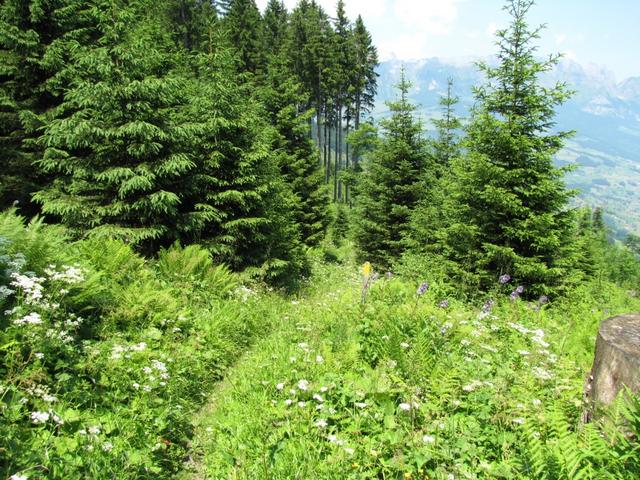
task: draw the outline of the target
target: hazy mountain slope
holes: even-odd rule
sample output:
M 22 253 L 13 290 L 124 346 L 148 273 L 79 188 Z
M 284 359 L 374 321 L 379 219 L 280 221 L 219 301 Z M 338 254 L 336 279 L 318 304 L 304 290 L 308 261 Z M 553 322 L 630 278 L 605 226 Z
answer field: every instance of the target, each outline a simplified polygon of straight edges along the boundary
M 557 159 L 560 165 L 575 164 L 578 168 L 567 176 L 568 186 L 581 190 L 579 201 L 604 207 L 612 224 L 619 234 L 629 231 L 640 232 L 640 77 L 629 78 L 618 84 L 611 72 L 593 65 L 584 66 L 569 60 L 563 60 L 554 71 L 545 78 L 544 82 L 564 81 L 577 93 L 558 113 L 558 129 L 575 130 L 576 134 Z M 379 83 L 380 87 L 374 117 L 384 117 L 387 112 L 384 102 L 392 98 L 401 67 L 405 66 L 408 77 L 413 83 L 411 99 L 420 105 L 419 112 L 425 120 L 425 127 L 430 128 L 428 119 L 438 115 L 438 100 L 443 93 L 448 76 L 454 79 L 456 93 L 460 98 L 460 114 L 465 115 L 473 104 L 472 86 L 481 84 L 482 79 L 471 59 L 451 60 L 434 58 L 403 63 L 396 60 L 381 63 Z

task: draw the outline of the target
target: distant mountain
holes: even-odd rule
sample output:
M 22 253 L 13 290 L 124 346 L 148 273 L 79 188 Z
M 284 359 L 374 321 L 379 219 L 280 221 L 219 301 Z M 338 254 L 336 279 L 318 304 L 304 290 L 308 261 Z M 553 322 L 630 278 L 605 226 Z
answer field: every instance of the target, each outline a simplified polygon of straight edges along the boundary
M 564 82 L 577 93 L 557 112 L 557 129 L 573 130 L 577 133 L 557 157 L 557 165 L 576 165 L 576 170 L 567 175 L 567 185 L 580 191 L 578 202 L 603 207 L 616 233 L 621 236 L 628 232 L 640 233 L 640 77 L 632 77 L 618 83 L 612 73 L 604 68 L 593 65 L 582 65 L 570 60 L 562 60 L 554 71 L 546 75 L 542 80 L 546 84 Z M 424 118 L 426 129 L 430 128 L 429 120 L 439 115 L 438 100 L 445 92 L 448 77 L 454 79 L 454 93 L 460 97 L 459 114 L 465 116 L 473 104 L 472 86 L 481 85 L 483 79 L 471 59 L 457 60 L 431 58 L 418 61 L 404 62 L 393 60 L 381 64 L 379 68 L 379 90 L 374 117 L 380 118 L 389 114 L 384 102 L 395 97 L 394 86 L 397 82 L 403 65 L 413 86 L 410 96 L 419 106 L 419 114 Z

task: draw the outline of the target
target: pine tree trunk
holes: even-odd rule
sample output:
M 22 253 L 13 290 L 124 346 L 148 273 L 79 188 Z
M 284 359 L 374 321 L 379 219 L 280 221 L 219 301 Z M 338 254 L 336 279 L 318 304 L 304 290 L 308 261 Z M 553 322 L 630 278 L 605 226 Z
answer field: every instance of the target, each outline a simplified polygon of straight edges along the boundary
M 318 157 L 319 164 L 322 165 L 321 150 L 321 70 L 318 76 L 318 93 L 316 101 L 316 120 L 317 124 L 316 127 L 317 131 Z
M 351 116 L 350 118 L 350 110 L 348 110 L 347 113 L 346 125 L 345 136 L 345 169 L 349 169 L 350 164 L 348 135 L 349 135 Z M 350 186 L 345 184 L 345 202 L 350 204 Z
M 610 318 L 601 324 L 596 342 L 596 349 L 593 367 L 585 383 L 584 396 L 590 408 L 583 414 L 583 420 L 588 421 L 598 416 L 598 408 L 612 404 L 620 392 L 627 388 L 633 393 L 640 393 L 640 314 L 628 314 Z
M 324 130 L 323 135 L 323 162 L 325 173 L 325 178 L 327 177 L 328 173 L 327 173 L 329 168 L 328 161 L 328 145 L 330 145 L 330 137 L 328 141 L 328 124 L 326 116 L 326 104 L 324 108 L 323 125 Z M 328 179 L 327 182 L 328 184 Z
M 342 116 L 342 105 L 338 105 L 338 166 L 337 175 L 342 168 L 343 160 L 342 156 L 343 144 Z M 342 182 L 338 181 L 337 185 L 338 187 L 338 201 L 342 202 L 343 198 L 342 186 Z
M 332 130 L 330 118 L 329 119 L 325 118 L 325 128 L 326 132 L 325 139 L 325 167 L 325 182 L 327 185 L 330 183 L 331 165 L 331 150 L 332 134 Z
M 355 111 L 354 126 L 354 130 L 357 131 L 360 125 L 361 109 L 361 98 L 359 92 L 357 95 L 356 93 Z M 353 160 L 353 164 L 354 170 L 357 166 L 359 160 L 357 155 L 354 155 Z
M 338 199 L 338 179 L 339 159 L 338 155 L 339 131 L 339 117 L 337 114 L 338 109 L 336 108 L 335 133 L 335 147 L 334 152 L 335 156 L 334 169 L 334 190 L 333 199 L 336 203 Z

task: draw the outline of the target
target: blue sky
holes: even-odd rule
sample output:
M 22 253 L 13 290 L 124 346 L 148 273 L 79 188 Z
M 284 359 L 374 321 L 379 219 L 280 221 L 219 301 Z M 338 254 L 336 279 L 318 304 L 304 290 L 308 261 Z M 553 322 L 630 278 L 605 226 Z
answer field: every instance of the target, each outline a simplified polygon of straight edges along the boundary
M 362 15 L 374 38 L 382 59 L 396 58 L 405 60 L 426 58 L 435 56 L 452 58 L 489 55 L 495 51 L 493 32 L 497 28 L 506 26 L 508 18 L 502 10 L 503 0 L 345 0 L 348 14 L 353 19 L 358 13 Z M 529 17 L 531 25 L 548 24 L 540 42 L 540 53 L 562 52 L 568 57 L 584 65 L 592 63 L 610 69 L 619 81 L 630 76 L 640 76 L 640 0 L 538 0 Z M 331 15 L 338 0 L 317 0 Z M 289 9 L 296 5 L 297 0 L 284 0 Z M 262 9 L 268 0 L 258 0 L 258 4 Z

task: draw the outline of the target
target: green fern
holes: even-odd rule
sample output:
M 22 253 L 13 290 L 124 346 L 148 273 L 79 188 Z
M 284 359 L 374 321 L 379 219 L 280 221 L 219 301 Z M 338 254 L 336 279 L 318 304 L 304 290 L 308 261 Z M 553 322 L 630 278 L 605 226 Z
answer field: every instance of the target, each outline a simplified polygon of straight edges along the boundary
M 224 265 L 214 265 L 209 251 L 198 245 L 191 245 L 183 248 L 175 243 L 171 248 L 160 251 L 157 263 L 158 270 L 163 279 L 173 282 L 190 284 L 194 281 L 201 283 L 204 289 L 212 296 L 220 298 L 225 297 L 238 286 L 237 277 Z

